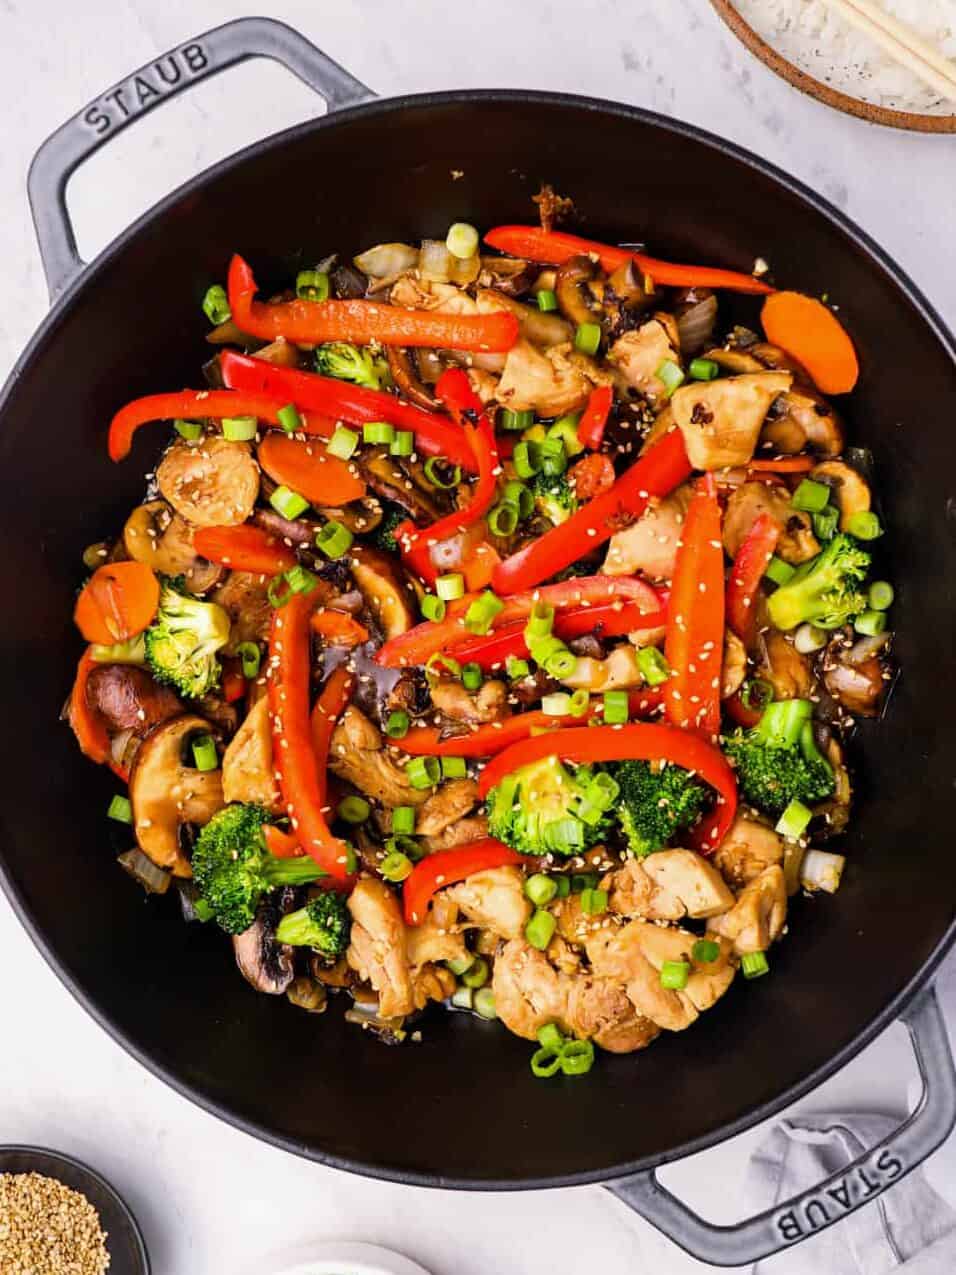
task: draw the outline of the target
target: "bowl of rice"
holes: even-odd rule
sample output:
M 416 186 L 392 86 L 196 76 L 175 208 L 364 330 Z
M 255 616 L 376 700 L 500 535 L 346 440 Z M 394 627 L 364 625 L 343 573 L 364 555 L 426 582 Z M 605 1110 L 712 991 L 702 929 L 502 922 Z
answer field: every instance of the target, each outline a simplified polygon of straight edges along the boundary
M 837 109 L 875 123 L 923 132 L 956 133 L 956 102 L 945 99 L 822 0 L 710 0 L 714 8 L 738 38 L 770 68 L 800 90 Z M 877 0 L 881 8 L 908 25 L 948 57 L 956 60 L 956 0 Z

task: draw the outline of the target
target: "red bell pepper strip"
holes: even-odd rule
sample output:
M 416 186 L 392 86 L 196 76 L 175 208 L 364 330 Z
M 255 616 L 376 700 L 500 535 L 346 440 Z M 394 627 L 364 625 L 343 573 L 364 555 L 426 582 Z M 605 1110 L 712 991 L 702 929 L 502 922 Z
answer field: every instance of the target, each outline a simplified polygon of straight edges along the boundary
M 313 746 L 318 769 L 319 787 L 324 804 L 327 794 L 327 770 L 333 732 L 338 721 L 348 704 L 354 683 L 354 676 L 345 665 L 340 665 L 333 672 L 324 685 L 311 713 L 311 730 Z
M 718 735 L 720 724 L 720 690 L 724 635 L 724 559 L 721 535 L 721 514 L 714 477 L 709 474 L 698 481 L 684 521 L 674 567 L 664 652 L 673 673 L 665 684 L 665 712 L 672 725 L 693 729 L 712 739 Z
M 341 881 L 348 876 L 349 847 L 332 833 L 325 816 L 325 765 L 316 755 L 309 712 L 310 668 L 310 617 L 313 604 L 305 594 L 294 594 L 284 606 L 274 610 L 270 635 L 269 670 L 269 703 L 272 722 L 273 760 L 280 791 L 294 832 L 303 848 L 329 875 Z
M 661 609 L 660 596 L 650 585 L 634 577 L 591 576 L 574 578 L 503 598 L 504 606 L 493 622 L 493 630 L 526 620 L 535 601 L 540 600 L 560 611 L 621 602 L 634 602 L 644 613 L 657 615 Z M 471 639 L 463 621 L 468 608 L 478 595 L 472 594 L 450 603 L 444 621 L 423 623 L 385 643 L 376 655 L 376 662 L 388 668 L 424 664 L 432 653 L 454 649 Z
M 223 696 L 227 703 L 234 703 L 245 696 L 247 688 L 247 681 L 242 672 L 238 662 L 232 658 L 223 662 L 223 670 L 221 684 Z
M 604 699 L 596 697 L 591 700 L 586 714 L 576 718 L 570 715 L 551 716 L 540 710 L 520 713 L 500 722 L 485 724 L 466 734 L 442 738 L 438 728 L 416 727 L 395 743 L 395 747 L 410 755 L 457 756 L 480 758 L 493 756 L 517 742 L 545 731 L 583 726 L 602 717 Z M 629 692 L 629 712 L 632 718 L 650 716 L 663 704 L 663 693 L 658 687 Z
M 87 684 L 91 671 L 99 665 L 93 657 L 92 650 L 89 646 L 78 663 L 76 676 L 70 698 L 68 711 L 69 721 L 81 750 L 89 759 L 99 764 L 107 762 L 110 755 L 110 739 L 104 722 L 90 707 L 87 697 Z
M 475 459 L 459 428 L 447 418 L 402 401 L 394 395 L 305 371 L 277 366 L 260 359 L 225 349 L 220 356 L 220 369 L 224 382 L 232 389 L 259 396 L 261 401 L 271 401 L 273 411 L 286 404 L 293 403 L 309 416 L 303 421 L 303 432 L 330 438 L 340 421 L 353 426 L 374 422 L 389 422 L 398 429 L 414 432 L 417 451 L 425 455 L 440 455 L 469 472 L 475 472 Z
M 584 730 L 561 730 L 522 741 L 501 752 L 482 771 L 478 782 L 479 796 L 483 797 L 508 774 L 519 767 L 547 756 L 554 756 L 578 764 L 632 759 L 669 762 L 694 772 L 717 791 L 719 799 L 715 809 L 690 833 L 695 845 L 703 852 L 715 850 L 733 821 L 737 805 L 737 788 L 733 770 L 720 750 L 694 734 L 659 723 L 635 723 L 622 726 L 599 726 Z
M 728 626 L 748 647 L 753 640 L 756 624 L 755 598 L 782 531 L 781 525 L 767 513 L 759 514 L 741 545 L 734 560 L 726 586 L 726 609 Z
M 242 331 L 267 342 L 281 337 L 292 342 L 310 344 L 343 341 L 364 345 L 374 340 L 386 346 L 445 348 L 481 352 L 505 352 L 517 341 L 519 326 L 515 316 L 505 311 L 482 315 L 462 315 L 410 309 L 364 300 L 311 301 L 299 299 L 269 305 L 254 300 L 257 287 L 250 267 L 238 254 L 233 256 L 229 266 L 227 288 L 233 319 Z
M 727 715 L 738 725 L 747 729 L 755 727 L 759 722 L 763 714 L 763 710 L 758 708 L 748 708 L 743 701 L 741 690 L 738 690 L 734 695 L 723 701 L 723 707 Z
M 563 570 L 604 543 L 618 530 L 636 520 L 645 510 L 651 497 L 666 495 L 686 479 L 691 472 L 681 432 L 673 429 L 616 480 L 613 486 L 575 512 L 572 516 L 502 562 L 493 579 L 494 588 L 499 595 L 527 590 Z
M 292 568 L 297 560 L 293 551 L 282 543 L 280 539 L 261 528 L 248 524 L 231 526 L 212 526 L 197 528 L 192 541 L 197 553 L 212 562 L 227 566 L 231 569 L 265 575 L 279 575 Z
M 129 455 L 134 434 L 141 425 L 157 420 L 215 418 L 249 415 L 274 425 L 278 423 L 277 411 L 291 400 L 287 397 L 281 401 L 259 392 L 239 392 L 231 390 L 190 390 L 145 396 L 129 403 L 114 415 L 109 429 L 108 444 L 109 457 L 116 463 Z M 304 417 L 303 426 L 306 432 L 325 432 L 325 423 Z M 328 422 L 329 432 L 334 429 L 334 422 Z
M 607 245 L 562 232 L 544 230 L 538 227 L 519 225 L 505 225 L 492 229 L 485 237 L 485 241 L 497 250 L 534 261 L 558 265 L 575 255 L 597 255 L 603 269 L 609 273 L 631 260 L 657 284 L 666 286 L 722 288 L 747 293 L 769 294 L 776 290 L 751 275 L 719 268 L 664 262 L 642 253 Z
M 747 467 L 749 473 L 801 473 L 811 471 L 820 461 L 810 456 L 800 455 L 767 459 L 752 459 Z
M 606 425 L 613 402 L 614 392 L 612 386 L 598 386 L 591 393 L 577 428 L 578 441 L 585 447 L 595 451 L 599 449 L 602 443 Z
M 295 836 L 273 824 L 264 824 L 262 830 L 266 848 L 275 858 L 285 858 L 302 857 L 304 853 Z
M 506 865 L 517 865 L 527 862 L 526 858 L 493 838 L 486 838 L 452 849 L 431 854 L 418 862 L 403 884 L 403 902 L 405 922 L 410 926 L 417 926 L 425 920 L 431 898 L 440 889 L 461 881 L 477 872 Z

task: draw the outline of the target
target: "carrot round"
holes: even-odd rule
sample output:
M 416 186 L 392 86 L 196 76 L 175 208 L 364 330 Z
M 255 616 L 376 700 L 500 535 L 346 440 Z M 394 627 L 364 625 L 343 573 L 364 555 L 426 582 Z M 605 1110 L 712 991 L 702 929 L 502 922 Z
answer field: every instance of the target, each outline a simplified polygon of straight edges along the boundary
M 79 595 L 74 612 L 74 619 L 83 637 L 90 643 L 108 645 L 125 641 L 143 631 L 152 622 L 158 607 L 160 590 L 158 581 L 151 568 L 140 562 L 129 561 L 103 565 L 96 570 Z
M 324 444 L 314 439 L 304 441 L 273 432 L 266 435 L 258 447 L 259 464 L 274 481 L 299 493 L 314 506 L 340 506 L 365 496 L 367 484 L 359 477 L 355 467 L 329 454 Z
M 68 712 L 69 720 L 82 752 L 89 758 L 99 764 L 106 762 L 110 755 L 110 740 L 104 721 L 91 707 L 87 699 L 87 685 L 90 673 L 98 666 L 89 647 L 79 661 L 76 677 L 70 698 Z
M 254 525 L 241 524 L 226 526 L 211 526 L 198 528 L 194 534 L 193 544 L 196 552 L 210 561 L 236 570 L 265 575 L 278 575 L 292 568 L 296 562 L 295 553 L 275 536 Z
M 859 373 L 858 359 L 850 337 L 831 309 L 818 300 L 797 292 L 781 291 L 768 297 L 762 308 L 762 323 L 768 340 L 798 360 L 806 369 L 820 390 L 829 394 L 847 393 L 855 387 Z

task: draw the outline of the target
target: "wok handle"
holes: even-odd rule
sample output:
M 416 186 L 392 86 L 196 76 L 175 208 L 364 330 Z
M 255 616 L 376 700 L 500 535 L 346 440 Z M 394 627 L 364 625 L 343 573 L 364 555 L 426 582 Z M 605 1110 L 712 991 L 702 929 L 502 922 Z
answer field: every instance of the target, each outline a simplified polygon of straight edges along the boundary
M 909 1031 L 923 1084 L 923 1093 L 915 1111 L 880 1143 L 818 1185 L 808 1189 L 754 1217 L 730 1226 L 716 1225 L 701 1218 L 660 1184 L 653 1169 L 609 1184 L 608 1190 L 698 1260 L 720 1266 L 748 1265 L 810 1237 L 873 1200 L 925 1160 L 943 1143 L 956 1123 L 956 1071 L 944 1021 L 932 987 L 914 1001 L 901 1016 Z
M 299 33 L 278 20 L 249 17 L 228 22 L 180 45 L 126 77 L 57 129 L 38 149 L 28 173 L 28 196 L 52 303 L 83 268 L 65 198 L 67 183 L 76 168 L 129 124 L 197 82 L 253 57 L 273 58 L 323 96 L 330 111 L 374 96 L 370 90 Z

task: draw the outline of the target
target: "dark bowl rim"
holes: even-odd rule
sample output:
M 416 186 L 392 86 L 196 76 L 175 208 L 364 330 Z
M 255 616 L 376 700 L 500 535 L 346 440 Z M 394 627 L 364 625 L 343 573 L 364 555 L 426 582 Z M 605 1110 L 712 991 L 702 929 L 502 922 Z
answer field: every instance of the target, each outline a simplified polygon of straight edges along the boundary
M 253 143 L 189 179 L 136 219 L 71 281 L 26 346 L 0 393 L 1 414 L 23 371 L 90 287 L 135 237 L 162 218 L 176 203 L 254 157 L 343 122 L 421 108 L 489 103 L 570 107 L 652 126 L 666 133 L 696 141 L 774 181 L 840 230 L 904 295 L 956 366 L 956 340 L 926 296 L 875 240 L 829 201 L 787 172 L 743 147 L 695 125 L 642 108 L 585 96 L 547 91 L 500 89 L 477 89 L 420 93 L 365 101 L 304 122 Z M 0 856 L 0 885 L 25 929 L 55 974 L 92 1018 L 132 1057 L 183 1097 L 242 1132 L 308 1160 L 359 1175 L 411 1186 L 472 1191 L 518 1191 L 605 1183 L 637 1174 L 705 1150 L 748 1130 L 809 1093 L 841 1069 L 878 1036 L 929 981 L 956 940 L 956 918 L 930 954 L 895 997 L 865 1025 L 849 1043 L 801 1081 L 732 1122 L 654 1156 L 646 1156 L 605 1169 L 513 1179 L 477 1179 L 398 1169 L 320 1150 L 238 1114 L 185 1081 L 140 1049 L 63 968 Z

